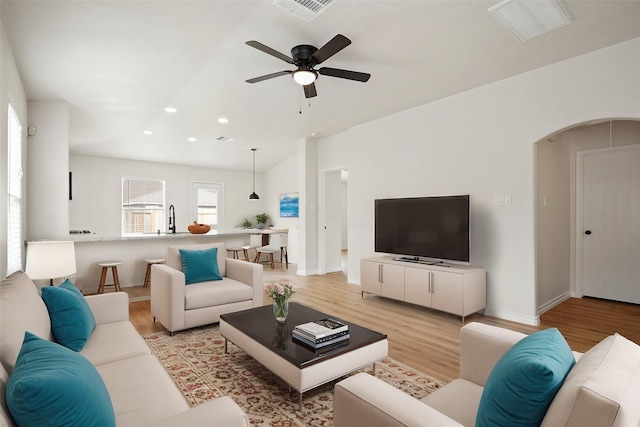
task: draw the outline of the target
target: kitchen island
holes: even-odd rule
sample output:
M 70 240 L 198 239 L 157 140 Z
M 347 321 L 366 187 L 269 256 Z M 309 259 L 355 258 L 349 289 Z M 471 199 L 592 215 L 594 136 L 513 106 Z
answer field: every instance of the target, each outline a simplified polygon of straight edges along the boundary
M 167 247 L 172 245 L 201 244 L 220 242 L 224 242 L 227 247 L 237 247 L 249 244 L 252 235 L 261 235 L 263 245 L 268 241 L 268 235 L 276 232 L 287 233 L 287 229 L 265 228 L 267 229 L 238 229 L 233 231 L 219 234 L 210 232 L 205 234 L 192 234 L 188 232 L 168 233 L 154 233 L 126 236 L 104 236 L 93 234 L 70 234 L 67 238 L 39 240 L 66 240 L 75 242 L 76 266 L 77 274 L 71 278 L 75 284 L 85 295 L 92 294 L 97 292 L 101 269 L 96 263 L 101 261 L 116 260 L 122 260 L 122 265 L 118 266 L 118 270 L 121 287 L 143 286 L 146 267 L 145 258 L 166 258 Z M 107 278 L 108 283 L 113 282 L 110 272 Z

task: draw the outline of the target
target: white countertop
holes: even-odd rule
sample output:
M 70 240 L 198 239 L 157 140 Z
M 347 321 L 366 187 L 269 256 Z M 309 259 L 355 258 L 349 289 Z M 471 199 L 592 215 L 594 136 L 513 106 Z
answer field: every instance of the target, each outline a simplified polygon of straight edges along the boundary
M 27 243 L 31 241 L 72 241 L 77 243 L 90 242 L 132 241 L 135 240 L 170 239 L 176 239 L 196 237 L 196 238 L 217 237 L 233 236 L 253 234 L 288 233 L 288 229 L 283 229 L 269 228 L 259 229 L 255 228 L 249 229 L 240 228 L 230 232 L 220 233 L 213 231 L 203 234 L 193 234 L 189 232 L 165 233 L 147 233 L 138 235 L 114 236 L 109 236 L 94 234 L 71 234 L 67 237 L 63 238 L 33 239 L 27 241 Z

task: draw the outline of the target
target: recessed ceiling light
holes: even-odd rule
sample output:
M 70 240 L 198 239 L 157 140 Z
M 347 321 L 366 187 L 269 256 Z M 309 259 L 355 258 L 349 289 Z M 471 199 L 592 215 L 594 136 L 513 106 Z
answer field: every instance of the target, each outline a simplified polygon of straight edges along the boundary
M 177 109 L 173 107 L 166 107 L 165 110 L 166 112 L 173 113 L 177 112 Z
M 188 140 L 190 142 L 196 142 L 197 140 L 197 139 L 193 137 L 189 137 Z
M 148 135 L 152 135 L 153 132 L 149 130 L 145 130 L 144 129 L 143 134 Z
M 228 119 L 223 117 L 219 117 L 221 118 L 218 118 L 218 122 L 221 123 L 225 124 L 228 123 Z

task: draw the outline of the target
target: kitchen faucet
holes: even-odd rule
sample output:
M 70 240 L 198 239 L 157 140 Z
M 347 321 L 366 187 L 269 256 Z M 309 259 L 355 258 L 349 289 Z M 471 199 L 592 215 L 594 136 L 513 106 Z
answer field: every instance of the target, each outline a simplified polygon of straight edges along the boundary
M 173 233 L 174 234 L 176 233 L 175 216 L 175 209 L 173 205 L 170 205 L 169 210 L 169 217 L 170 215 L 169 222 L 169 232 Z

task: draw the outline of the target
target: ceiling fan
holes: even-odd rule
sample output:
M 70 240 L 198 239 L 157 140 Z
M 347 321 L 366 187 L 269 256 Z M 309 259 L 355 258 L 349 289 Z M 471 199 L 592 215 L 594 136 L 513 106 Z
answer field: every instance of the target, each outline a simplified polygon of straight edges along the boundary
M 315 81 L 319 75 L 323 75 L 357 81 L 363 82 L 367 82 L 371 74 L 347 70 L 326 67 L 322 67 L 316 70 L 315 66 L 322 63 L 352 43 L 346 36 L 339 34 L 319 49 L 310 45 L 297 45 L 291 49 L 291 57 L 281 53 L 257 41 L 247 41 L 246 44 L 263 52 L 296 66 L 297 70 L 286 70 L 277 72 L 246 80 L 247 83 L 255 83 L 281 76 L 290 74 L 296 82 L 303 86 L 306 99 L 317 96 Z

